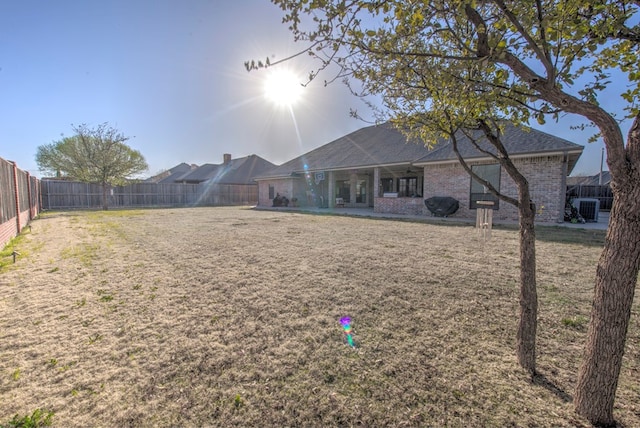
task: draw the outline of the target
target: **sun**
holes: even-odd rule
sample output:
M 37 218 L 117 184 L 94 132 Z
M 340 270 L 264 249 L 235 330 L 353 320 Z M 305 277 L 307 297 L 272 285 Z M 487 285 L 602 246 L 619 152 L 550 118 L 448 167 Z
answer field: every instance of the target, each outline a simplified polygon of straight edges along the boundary
M 289 107 L 295 104 L 301 97 L 303 87 L 298 76 L 292 71 L 288 69 L 276 69 L 271 70 L 264 81 L 264 93 L 266 98 L 273 103 L 282 107 Z

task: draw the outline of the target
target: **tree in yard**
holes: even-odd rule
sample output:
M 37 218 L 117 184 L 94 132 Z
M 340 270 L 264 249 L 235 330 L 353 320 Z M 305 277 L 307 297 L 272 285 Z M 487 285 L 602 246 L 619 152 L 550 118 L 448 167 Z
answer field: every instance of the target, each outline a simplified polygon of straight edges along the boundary
M 58 175 L 62 174 L 67 177 L 83 182 L 100 183 L 103 189 L 102 200 L 104 210 L 108 210 L 108 202 L 107 193 L 110 186 L 124 184 L 128 178 L 144 171 L 148 168 L 146 161 L 139 151 L 130 148 L 125 143 L 129 138 L 106 123 L 93 128 L 83 124 L 73 128 L 75 135 L 47 145 L 38 146 L 36 160 L 40 170 Z
M 640 114 L 636 103 L 640 94 L 638 2 L 630 0 L 541 0 L 516 2 L 504 0 L 449 0 L 417 1 L 314 0 L 310 1 L 271 0 L 285 12 L 283 22 L 288 24 L 296 40 L 308 43 L 304 51 L 321 61 L 319 68 L 311 73 L 312 78 L 322 69 L 338 70 L 335 79 L 343 78 L 357 96 L 380 95 L 384 105 L 396 119 L 396 124 L 428 134 L 447 119 L 445 112 L 453 113 L 448 130 L 488 125 L 496 113 L 516 124 L 525 124 L 534 118 L 541 124 L 564 113 L 577 114 L 596 127 L 605 144 L 614 197 L 604 249 L 597 265 L 593 303 L 582 365 L 579 371 L 574 403 L 578 412 L 594 424 L 609 425 L 614 424 L 613 407 L 640 264 L 640 165 Z M 617 99 L 627 112 L 627 118 L 617 118 L 599 102 L 605 97 Z M 611 74 L 625 75 L 629 83 L 624 93 L 610 94 Z M 633 120 L 626 144 L 619 124 L 622 119 Z M 436 113 L 422 127 L 419 117 L 435 109 Z M 268 61 L 246 63 L 248 69 L 272 65 Z M 448 99 L 436 95 L 443 88 Z M 302 29 L 308 23 L 311 30 Z
M 434 144 L 439 136 L 448 138 L 463 169 L 486 189 L 500 199 L 518 208 L 520 249 L 520 313 L 516 338 L 516 352 L 519 364 L 533 376 L 536 372 L 537 294 L 536 286 L 535 229 L 536 210 L 531 198 L 528 180 L 516 167 L 502 141 L 501 133 L 506 121 L 497 119 L 510 113 L 511 108 L 509 103 L 494 100 L 489 104 L 469 91 L 467 82 L 457 79 L 450 80 L 437 76 L 436 70 L 443 70 L 442 66 L 431 64 L 428 71 L 423 68 L 419 71 L 413 66 L 403 65 L 395 66 L 381 58 L 380 62 L 400 70 L 387 79 L 387 75 L 364 85 L 369 91 L 382 94 L 383 103 L 386 109 L 397 114 L 391 121 L 410 138 Z M 490 182 L 475 174 L 459 149 L 460 144 L 470 144 L 480 153 L 492 159 L 504 169 L 516 185 L 518 197 L 514 198 L 498 191 Z M 429 110 L 425 111 L 424 93 L 429 95 Z

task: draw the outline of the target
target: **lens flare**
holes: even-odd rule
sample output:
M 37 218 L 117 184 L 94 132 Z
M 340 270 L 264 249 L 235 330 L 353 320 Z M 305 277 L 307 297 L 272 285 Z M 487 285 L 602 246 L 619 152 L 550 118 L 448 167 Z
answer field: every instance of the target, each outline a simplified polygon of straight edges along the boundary
M 355 348 L 355 344 L 353 339 L 351 323 L 351 318 L 347 316 L 340 319 L 340 322 L 342 326 L 346 341 L 350 347 Z
M 299 79 L 293 71 L 289 70 L 276 68 L 267 75 L 264 85 L 264 91 L 266 98 L 278 106 L 289 107 L 295 104 L 301 98 L 303 87 Z

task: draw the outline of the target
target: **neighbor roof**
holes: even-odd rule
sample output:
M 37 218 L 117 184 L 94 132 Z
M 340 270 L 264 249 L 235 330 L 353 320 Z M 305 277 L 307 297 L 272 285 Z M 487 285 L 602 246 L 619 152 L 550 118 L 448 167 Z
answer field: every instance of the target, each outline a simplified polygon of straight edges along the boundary
M 171 183 L 175 181 L 175 179 L 196 168 L 198 165 L 190 165 L 186 163 L 180 163 L 172 168 L 148 179 L 146 181 L 150 182 L 163 183 Z
M 274 167 L 274 164 L 256 155 L 252 155 L 245 157 L 231 160 L 226 164 L 205 164 L 196 169 L 185 174 L 176 179 L 175 182 L 190 183 L 200 183 L 206 181 L 212 181 L 221 184 L 252 184 L 254 177 Z
M 425 165 L 431 163 L 439 163 L 457 160 L 450 141 L 442 139 L 431 149 L 418 142 L 409 142 L 404 134 L 388 123 L 363 128 L 331 142 L 287 162 L 257 177 L 259 179 L 286 177 L 297 173 L 358 168 L 366 168 L 407 164 Z M 504 131 L 503 142 L 511 156 L 567 152 L 569 156 L 569 173 L 583 150 L 582 146 L 531 128 L 519 128 L 507 122 Z M 466 137 L 460 135 L 458 147 L 465 159 L 480 159 L 487 156 L 474 148 Z M 481 147 L 489 149 L 488 144 L 485 140 Z
M 568 177 L 567 182 L 568 185 L 573 186 L 581 185 L 586 186 L 595 186 L 600 185 L 600 173 L 590 176 L 582 176 Z M 606 185 L 610 184 L 611 180 L 610 171 L 606 170 L 602 172 L 602 185 Z

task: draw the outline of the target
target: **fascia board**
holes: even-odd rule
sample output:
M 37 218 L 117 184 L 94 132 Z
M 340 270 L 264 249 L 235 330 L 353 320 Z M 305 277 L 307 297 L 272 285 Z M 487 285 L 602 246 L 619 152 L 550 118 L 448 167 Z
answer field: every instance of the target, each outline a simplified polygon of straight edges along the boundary
M 584 149 L 577 149 L 556 151 L 538 152 L 533 152 L 512 155 L 508 156 L 512 159 L 533 158 L 535 157 L 577 154 L 578 155 L 582 154 L 583 150 Z M 427 161 L 415 162 L 413 165 L 417 167 L 422 166 L 449 164 L 459 163 L 459 159 L 449 159 L 433 161 Z M 465 161 L 470 163 L 475 162 L 495 161 L 497 159 L 487 156 L 482 157 L 465 158 Z

